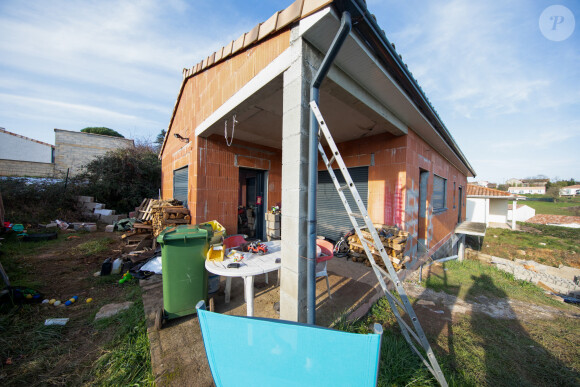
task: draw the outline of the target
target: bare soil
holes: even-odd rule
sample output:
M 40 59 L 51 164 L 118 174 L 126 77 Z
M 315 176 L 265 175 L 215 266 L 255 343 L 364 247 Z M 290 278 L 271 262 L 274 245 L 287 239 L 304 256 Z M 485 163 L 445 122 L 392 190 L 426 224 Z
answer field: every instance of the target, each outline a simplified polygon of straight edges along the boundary
M 97 232 L 88 234 L 59 234 L 59 241 L 40 247 L 37 253 L 19 257 L 20 266 L 26 273 L 26 277 L 36 283 L 34 288 L 44 294 L 45 298 L 59 300 L 64 303 L 67 299 L 78 295 L 78 301 L 70 306 L 57 307 L 46 304 L 34 304 L 9 312 L 14 314 L 13 320 L 35 327 L 42 326 L 45 319 L 52 318 L 69 318 L 67 325 L 60 331 L 62 335 L 58 347 L 36 348 L 32 345 L 15 346 L 14 338 L 7 340 L 8 344 L 2 353 L 2 365 L 0 371 L 0 385 L 13 385 L 78 384 L 83 382 L 90 371 L 92 364 L 102 353 L 104 344 L 110 339 L 106 332 L 96 331 L 92 323 L 94 316 L 101 306 L 112 302 L 123 301 L 123 290 L 113 276 L 96 278 L 92 275 L 99 269 L 105 258 L 113 256 L 119 251 L 120 243 L 112 233 Z M 114 239 L 108 250 L 98 254 L 89 256 L 79 255 L 78 246 L 85 242 L 104 238 L 108 237 Z M 24 331 L 21 340 L 36 340 L 35 336 Z M 89 298 L 94 299 L 90 304 L 85 301 Z

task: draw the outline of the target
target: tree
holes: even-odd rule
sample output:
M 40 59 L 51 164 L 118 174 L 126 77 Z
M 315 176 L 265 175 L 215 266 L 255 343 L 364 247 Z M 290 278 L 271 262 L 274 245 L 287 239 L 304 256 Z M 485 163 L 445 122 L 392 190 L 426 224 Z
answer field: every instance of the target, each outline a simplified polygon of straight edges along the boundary
M 119 137 L 124 138 L 124 136 L 112 129 L 104 127 L 87 127 L 82 129 L 79 131 L 86 133 L 90 133 L 104 135 Z
M 162 129 L 159 134 L 158 134 L 154 143 L 155 143 L 156 152 L 159 153 L 163 144 L 165 137 L 166 133 L 166 129 Z
M 133 148 L 122 148 L 109 152 L 105 155 L 98 157 L 85 166 L 85 172 L 79 176 L 80 181 L 86 181 L 85 191 L 86 195 L 94 196 L 97 202 L 105 203 L 107 207 L 122 213 L 133 211 L 135 207 L 139 205 L 144 198 L 157 198 L 161 180 L 161 163 L 154 150 L 146 146 L 137 146 Z

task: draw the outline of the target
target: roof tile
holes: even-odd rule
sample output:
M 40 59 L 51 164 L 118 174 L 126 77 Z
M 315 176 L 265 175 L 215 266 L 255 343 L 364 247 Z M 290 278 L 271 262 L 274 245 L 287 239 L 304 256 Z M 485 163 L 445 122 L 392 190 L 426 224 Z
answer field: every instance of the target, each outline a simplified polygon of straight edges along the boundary
M 265 37 L 276 30 L 276 25 L 278 17 L 278 16 L 280 12 L 276 12 L 276 13 L 272 15 L 269 19 L 262 23 L 260 26 L 258 37 L 259 41 Z
M 233 54 L 240 50 L 243 46 L 244 41 L 245 37 L 246 34 L 242 34 L 238 39 L 233 42 L 232 51 L 231 53 Z
M 276 26 L 276 30 L 280 30 L 289 24 L 299 19 L 301 15 L 303 6 L 304 0 L 296 0 L 293 4 L 279 13 L 277 22 Z
M 259 31 L 260 27 L 260 24 L 257 24 L 252 30 L 245 34 L 245 38 L 244 40 L 243 49 L 247 47 L 258 40 Z
M 304 4 L 302 9 L 301 18 L 303 18 L 315 12 L 319 9 L 333 2 L 332 0 L 304 0 Z
M 467 189 L 467 196 L 481 196 L 504 197 L 513 197 L 515 196 L 507 192 L 480 186 L 472 184 L 468 184 Z

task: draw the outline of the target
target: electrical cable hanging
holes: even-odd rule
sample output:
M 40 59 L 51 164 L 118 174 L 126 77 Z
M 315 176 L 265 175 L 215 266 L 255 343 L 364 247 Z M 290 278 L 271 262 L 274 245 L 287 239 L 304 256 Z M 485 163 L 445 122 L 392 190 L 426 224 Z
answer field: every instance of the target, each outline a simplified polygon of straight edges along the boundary
M 232 145 L 234 136 L 235 126 L 238 122 L 236 119 L 236 114 L 233 114 L 232 121 L 232 133 L 231 138 L 232 139 L 228 140 L 228 135 L 227 124 L 228 120 L 226 119 L 224 123 L 224 135 L 226 142 L 227 146 L 229 147 Z

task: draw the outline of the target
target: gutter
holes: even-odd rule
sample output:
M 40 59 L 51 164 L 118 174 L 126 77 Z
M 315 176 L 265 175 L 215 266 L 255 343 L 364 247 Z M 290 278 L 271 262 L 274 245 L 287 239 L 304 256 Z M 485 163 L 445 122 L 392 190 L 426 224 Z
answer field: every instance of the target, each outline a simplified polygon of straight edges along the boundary
M 311 112 L 310 119 L 309 142 L 309 169 L 308 192 L 308 201 L 307 260 L 307 323 L 314 325 L 316 318 L 316 217 L 316 208 L 318 165 L 318 146 L 319 142 L 318 133 L 319 129 L 317 120 L 313 112 Z M 349 12 L 345 11 L 342 14 L 340 27 L 323 60 L 312 82 L 310 93 L 310 100 L 319 103 L 319 98 L 320 86 L 344 42 L 348 36 L 352 28 L 351 16 Z

